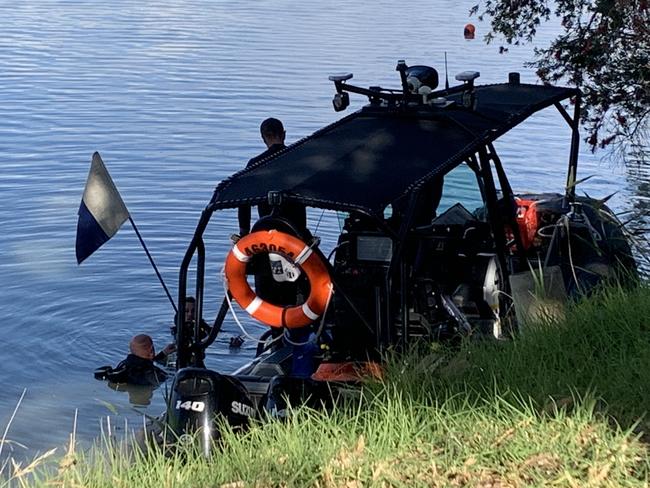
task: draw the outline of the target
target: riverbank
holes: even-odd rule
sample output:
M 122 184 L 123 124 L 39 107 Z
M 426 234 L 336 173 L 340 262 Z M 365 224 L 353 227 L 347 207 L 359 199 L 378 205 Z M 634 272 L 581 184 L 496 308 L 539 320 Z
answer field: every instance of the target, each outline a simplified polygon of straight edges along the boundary
M 362 397 L 331 413 L 301 410 L 285 423 L 273 422 L 257 425 L 244 435 L 226 432 L 223 451 L 209 460 L 185 452 L 169 459 L 157 454 L 132 460 L 116 449 L 91 453 L 72 452 L 58 461 L 44 460 L 36 471 L 50 465 L 59 472 L 22 478 L 24 485 L 111 487 L 282 486 L 354 487 L 371 486 L 648 486 L 650 459 L 646 442 L 650 424 L 645 416 L 650 400 L 650 290 L 644 287 L 630 293 L 614 287 L 570 310 L 562 323 L 532 327 L 515 341 L 500 343 L 470 343 L 453 355 L 434 348 L 392 361 L 384 383 L 367 387 Z

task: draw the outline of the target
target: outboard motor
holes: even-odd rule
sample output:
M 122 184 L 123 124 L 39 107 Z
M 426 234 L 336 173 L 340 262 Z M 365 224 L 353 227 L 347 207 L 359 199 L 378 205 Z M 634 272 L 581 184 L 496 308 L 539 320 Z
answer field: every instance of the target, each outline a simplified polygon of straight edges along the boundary
M 168 406 L 167 423 L 180 442 L 188 442 L 196 437 L 200 441 L 202 453 L 208 457 L 212 449 L 213 442 L 219 439 L 218 420 L 223 418 L 232 427 L 242 429 L 247 427 L 249 420 L 255 413 L 255 409 L 246 389 L 238 380 L 233 377 L 220 374 L 214 371 L 201 368 L 185 368 L 177 372 L 172 385 Z

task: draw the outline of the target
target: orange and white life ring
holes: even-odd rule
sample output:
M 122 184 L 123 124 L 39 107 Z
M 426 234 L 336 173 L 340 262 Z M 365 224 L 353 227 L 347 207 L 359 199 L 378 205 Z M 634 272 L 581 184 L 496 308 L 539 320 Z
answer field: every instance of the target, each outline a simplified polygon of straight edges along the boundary
M 254 232 L 240 239 L 233 247 L 226 258 L 225 273 L 229 292 L 239 305 L 255 318 L 264 323 L 273 327 L 296 328 L 306 326 L 318 319 L 325 311 L 332 289 L 332 285 L 328 271 L 322 260 L 309 246 L 294 236 L 273 229 L 271 230 Z M 256 295 L 246 280 L 246 265 L 255 254 L 272 253 L 280 254 L 301 268 L 309 280 L 311 292 L 304 304 L 290 307 L 283 307 L 266 302 Z

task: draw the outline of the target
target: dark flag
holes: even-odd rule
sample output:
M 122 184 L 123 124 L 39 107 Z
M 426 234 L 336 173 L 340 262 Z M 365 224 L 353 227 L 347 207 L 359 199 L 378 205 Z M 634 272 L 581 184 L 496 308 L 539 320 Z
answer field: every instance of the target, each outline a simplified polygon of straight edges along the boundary
M 78 221 L 76 243 L 76 254 L 78 265 L 82 262 L 112 237 L 116 234 L 120 227 L 129 217 L 129 213 L 98 152 L 94 152 L 90 170 L 78 214 Z

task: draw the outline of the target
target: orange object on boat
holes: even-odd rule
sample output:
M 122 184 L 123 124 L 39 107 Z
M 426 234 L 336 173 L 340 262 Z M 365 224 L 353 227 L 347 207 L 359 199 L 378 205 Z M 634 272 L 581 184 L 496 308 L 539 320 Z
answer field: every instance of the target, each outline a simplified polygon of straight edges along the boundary
M 537 200 L 524 199 L 519 197 L 515 197 L 515 202 L 517 206 L 516 218 L 520 233 L 524 249 L 528 249 L 533 246 L 535 238 L 537 234 L 538 226 L 538 219 L 536 206 Z
M 332 289 L 332 284 L 326 267 L 319 255 L 300 239 L 285 233 L 273 229 L 266 231 L 259 231 L 249 234 L 238 241 L 233 247 L 226 258 L 225 271 L 228 289 L 237 303 L 256 319 L 273 327 L 299 328 L 310 324 L 320 317 L 325 311 Z M 261 299 L 251 288 L 246 278 L 246 265 L 255 254 L 274 253 L 281 255 L 300 267 L 310 282 L 310 294 L 305 303 L 290 307 L 284 307 L 272 304 Z
M 368 362 L 353 362 L 331 363 L 321 363 L 311 378 L 320 381 L 364 381 L 370 379 L 383 379 L 383 371 L 380 365 L 375 362 L 370 361 Z

